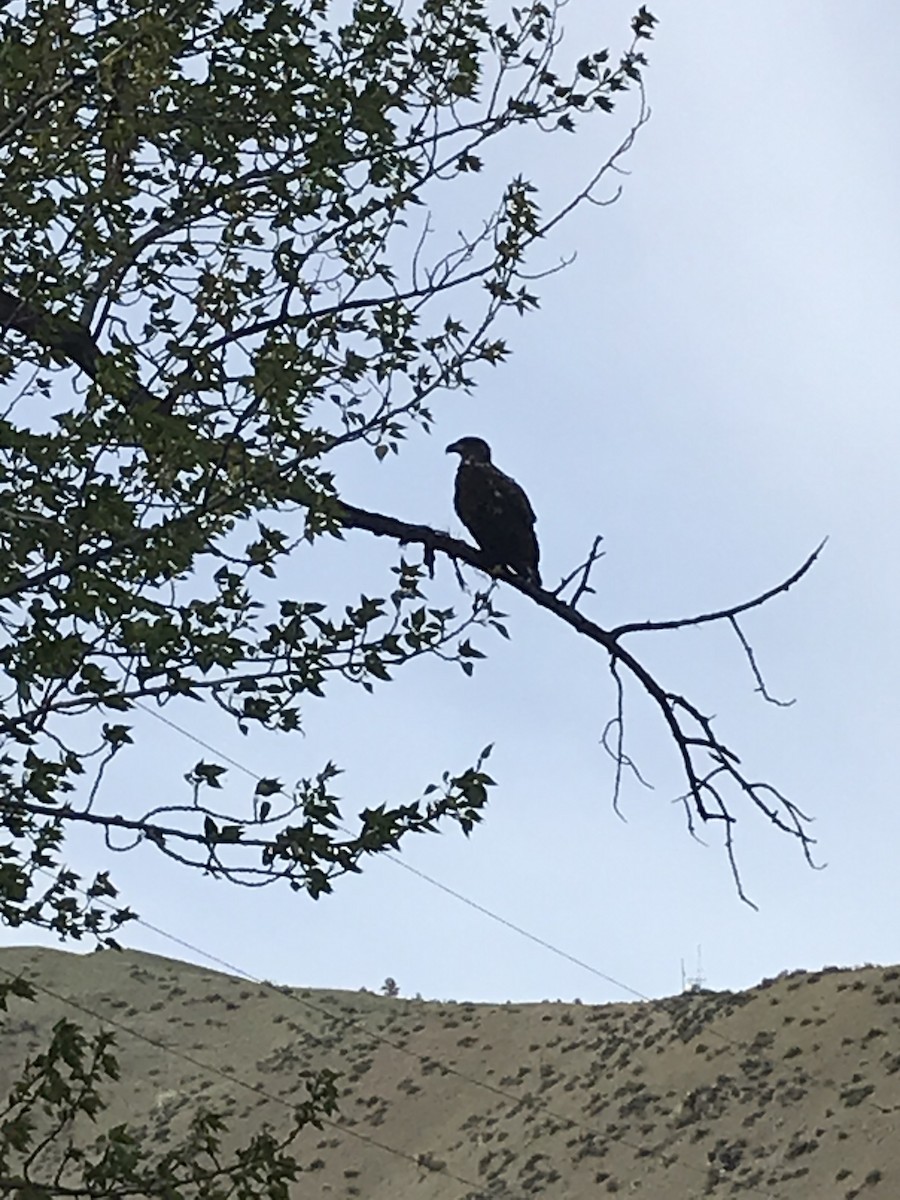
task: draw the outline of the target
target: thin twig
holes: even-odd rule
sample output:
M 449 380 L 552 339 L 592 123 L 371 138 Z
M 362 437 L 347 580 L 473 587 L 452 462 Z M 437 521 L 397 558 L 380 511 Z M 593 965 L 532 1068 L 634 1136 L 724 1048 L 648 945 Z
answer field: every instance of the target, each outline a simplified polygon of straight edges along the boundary
M 739 625 L 737 619 L 733 614 L 729 614 L 728 619 L 743 649 L 757 684 L 757 690 L 765 700 L 776 706 L 786 708 L 795 704 L 795 699 L 781 700 L 771 695 L 768 691 L 756 661 L 754 652 Z
M 609 631 L 610 637 L 619 638 L 628 633 L 678 629 L 710 623 L 737 616 L 744 612 L 760 606 L 776 596 L 786 592 L 806 574 L 817 560 L 828 541 L 826 536 L 799 568 L 787 579 L 750 600 L 728 608 L 707 613 L 692 617 L 663 621 L 650 621 L 623 624 Z
M 594 594 L 594 589 L 589 586 L 590 573 L 595 563 L 604 556 L 606 552 L 598 550 L 603 538 L 599 533 L 594 539 L 591 549 L 586 560 L 565 576 L 553 593 L 554 596 L 559 597 L 566 587 L 581 573 L 582 577 L 569 603 L 573 608 L 577 606 L 578 600 L 586 593 Z

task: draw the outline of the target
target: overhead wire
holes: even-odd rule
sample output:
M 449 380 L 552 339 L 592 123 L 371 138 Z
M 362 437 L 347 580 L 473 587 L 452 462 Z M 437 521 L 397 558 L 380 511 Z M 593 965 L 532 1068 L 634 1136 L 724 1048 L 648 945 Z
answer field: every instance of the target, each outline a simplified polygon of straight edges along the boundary
M 383 855 L 388 861 L 455 899 L 496 923 L 617 988 L 643 1002 L 654 1003 L 653 998 L 516 923 L 406 862 L 394 852 L 386 851 Z M 258 783 L 263 777 L 248 766 L 141 701 L 137 701 L 135 706 L 243 773 Z M 737 1049 L 739 1045 L 720 1031 L 710 1029 L 708 1034 Z M 345 826 L 337 825 L 342 832 L 350 833 Z M 194 949 L 201 954 L 206 953 L 185 944 L 186 948 Z
M 486 907 L 388 852 L 389 861 L 493 921 L 638 999 L 649 1002 L 650 997 Z M 228 1082 L 290 1109 L 296 1108 L 292 1102 L 149 1035 L 108 1014 L 102 1015 L 32 979 L 35 989 L 101 1023 L 118 1028 L 129 1035 L 208 1073 L 219 1076 Z M 421 1062 L 436 1062 L 442 1071 L 518 1105 L 527 1100 L 567 1126 L 580 1128 L 595 1135 L 600 1132 L 575 1119 L 556 1113 L 539 1097 L 520 1097 L 485 1080 L 480 1080 L 430 1056 L 421 1055 L 377 1031 L 370 1030 L 362 1021 L 341 1013 L 344 1023 L 358 1027 L 370 1037 Z M 237 966 L 141 918 L 136 918 L 136 922 L 162 937 L 260 986 L 268 983 Z M 256 780 L 262 778 L 245 765 L 206 742 L 159 712 L 138 702 L 144 711 Z M 419 1157 L 326 1117 L 319 1117 L 322 1122 L 351 1137 L 411 1162 L 421 1169 L 422 1163 Z M 270 985 L 279 994 L 331 1018 L 328 1008 L 274 985 Z M 445 1166 L 439 1172 L 481 1195 L 486 1194 L 483 1186 L 455 1173 Z M 646 1154 L 648 1150 L 617 1137 L 617 1143 Z M 684 1169 L 704 1175 L 701 1169 L 678 1163 Z M 0 971 L 13 978 L 17 974 L 0 965 Z M 113 908 L 104 901 L 93 898 L 97 902 Z M 748 1187 L 759 1195 L 770 1195 Z
M 360 1019 L 341 1011 L 338 1018 L 346 1025 L 355 1027 L 371 1039 L 416 1060 L 419 1065 L 436 1064 L 444 1075 L 449 1075 L 519 1106 L 526 1104 L 542 1110 L 547 1116 L 569 1128 L 580 1130 L 593 1136 L 603 1136 L 599 1128 L 553 1110 L 547 1101 L 536 1095 L 519 1096 L 503 1087 L 468 1074 L 432 1055 L 423 1055 L 378 1031 L 371 1029 Z M 136 921 L 156 934 L 258 986 L 268 986 L 277 994 L 319 1014 L 333 1019 L 335 1015 L 328 1005 L 317 1003 L 289 988 L 274 984 L 141 918 L 137 916 Z M 617 1143 L 637 1152 L 647 1154 L 647 1147 L 618 1136 Z M 310 1034 L 313 1039 L 323 1044 L 326 1039 Z M 689 1170 L 696 1170 L 684 1164 L 680 1164 Z M 104 906 L 113 907 L 104 901 Z
M 498 924 L 612 985 L 621 991 L 645 1002 L 652 1002 L 652 997 L 621 981 L 472 899 L 406 862 L 394 852 L 387 851 L 384 856 L 390 862 L 450 896 Z M 135 705 L 143 711 L 243 773 L 258 783 L 263 777 L 246 765 L 144 703 L 137 701 Z M 340 825 L 343 832 L 350 832 Z
M 602 1131 L 575 1118 L 556 1112 L 541 1098 L 533 1095 L 519 1096 L 509 1090 L 465 1073 L 432 1055 L 421 1055 L 376 1030 L 371 1030 L 358 1019 L 341 1011 L 339 1018 L 344 1024 L 355 1026 L 372 1039 L 417 1060 L 422 1065 L 435 1063 L 444 1075 L 450 1075 L 519 1106 L 526 1104 L 543 1110 L 547 1116 L 569 1128 L 578 1129 L 592 1136 L 604 1137 Z M 293 1110 L 297 1106 L 282 1096 L 278 1096 L 213 1064 L 197 1059 L 176 1047 L 145 1034 L 115 1017 L 100 1014 L 29 977 L 28 982 L 37 989 L 103 1024 L 111 1025 L 143 1042 L 253 1093 Z M 141 918 L 135 918 L 136 923 L 258 986 L 268 987 L 276 994 L 333 1019 L 335 1014 L 325 1005 L 317 1004 L 291 990 L 261 978 Z M 433 1170 L 473 1189 L 477 1195 L 487 1195 L 487 1188 L 444 1167 L 429 1169 L 420 1156 L 402 1150 L 340 1122 L 323 1116 L 318 1119 L 339 1132 L 412 1162 L 419 1168 Z M 617 1134 L 616 1143 L 642 1156 L 663 1157 L 663 1151 L 633 1142 Z M 665 1165 L 707 1178 L 707 1171 L 676 1159 Z M 774 1200 L 774 1195 L 748 1184 L 743 1187 L 748 1193 Z M 18 974 L 0 965 L 0 971 L 13 979 Z M 324 1044 L 326 1039 L 307 1031 L 314 1041 Z M 113 907 L 106 901 L 99 901 L 106 907 Z
M 372 1040 L 415 1060 L 420 1065 L 434 1063 L 443 1073 L 519 1106 L 525 1104 L 543 1111 L 547 1116 L 569 1128 L 578 1129 L 593 1136 L 603 1135 L 599 1129 L 573 1117 L 554 1111 L 543 1098 L 533 1095 L 519 1096 L 507 1089 L 469 1074 L 431 1055 L 423 1055 L 378 1031 L 370 1028 L 360 1019 L 341 1011 L 337 1017 L 344 1025 L 355 1027 Z M 257 986 L 266 987 L 309 1010 L 334 1020 L 335 1014 L 327 1005 L 317 1003 L 289 989 L 275 984 L 137 915 L 132 921 L 158 936 Z M 437 888 L 519 934 L 645 1001 L 650 998 L 503 917 L 388 853 L 389 858 Z M 138 701 L 140 708 L 190 740 L 255 780 L 262 778 L 246 765 L 165 716 Z M 643 1155 L 648 1154 L 648 1148 L 618 1136 L 617 1143 Z M 708 1033 L 737 1048 L 737 1042 L 709 1028 Z M 106 899 L 91 897 L 94 902 L 114 911 L 116 907 Z M 750 1187 L 748 1191 L 771 1198 L 771 1194 Z M 325 1039 L 309 1033 L 316 1042 L 324 1043 Z M 678 1164 L 690 1171 L 701 1171 L 686 1164 Z
M 644 1002 L 653 1003 L 652 998 L 490 909 L 404 861 L 397 855 L 389 851 L 385 853 L 388 860 L 502 926 Z M 181 735 L 215 755 L 257 782 L 263 778 L 246 765 L 149 706 L 138 701 L 137 706 Z M 258 984 L 267 983 L 238 967 L 168 932 L 137 918 L 138 922 L 172 942 Z M 443 1065 L 443 1069 L 470 1083 L 520 1103 L 522 1099 L 485 1081 L 468 1076 L 454 1068 Z M 375 1031 L 368 1030 L 363 1023 L 347 1017 L 346 1022 L 360 1027 L 371 1037 L 415 1058 L 423 1057 Z M 543 1100 L 533 1096 L 532 1102 L 546 1111 L 549 1116 L 593 1134 L 599 1132 L 575 1119 L 553 1112 Z M 720 1031 L 708 1026 L 706 1034 L 738 1051 L 741 1045 Z M 311 1008 L 317 1007 L 311 1002 L 288 992 L 294 1000 Z M 622 1144 L 643 1152 L 646 1148 L 634 1146 L 620 1139 Z
M 198 1069 L 219 1077 L 232 1084 L 293 1111 L 297 1108 L 297 1104 L 284 1096 L 280 1096 L 206 1061 L 198 1059 L 174 1046 L 144 1033 L 108 1014 L 102 1015 L 68 996 L 63 995 L 29 977 L 28 982 L 35 989 L 97 1021 L 101 1026 L 110 1025 L 151 1046 L 181 1060 Z M 318 1115 L 317 1120 L 339 1132 L 411 1162 L 420 1169 L 425 1169 L 421 1157 L 398 1148 L 323 1115 Z M 481 1195 L 485 1194 L 485 1187 L 452 1171 L 445 1165 L 439 1173 L 453 1179 Z M 21 978 L 21 974 L 0 965 L 0 972 L 11 978 Z
M 345 1024 L 357 1027 L 368 1037 L 412 1058 L 421 1064 L 433 1063 L 446 1075 L 450 1075 L 518 1106 L 527 1103 L 568 1128 L 577 1128 L 596 1137 L 600 1130 L 575 1118 L 556 1112 L 539 1096 L 519 1096 L 500 1086 L 467 1074 L 455 1067 L 432 1056 L 422 1055 L 378 1031 L 369 1028 L 362 1021 L 341 1011 L 339 1019 Z M 496 923 L 642 1001 L 653 1002 L 649 996 L 508 919 L 406 862 L 390 851 L 385 856 L 393 863 Z M 333 1019 L 334 1014 L 328 1008 L 270 982 L 140 917 L 133 920 L 155 934 L 228 971 L 260 986 L 270 986 L 276 994 Z M 245 764 L 148 705 L 138 701 L 135 706 L 257 782 L 262 777 Z M 235 1077 L 209 1064 L 205 1064 L 112 1018 L 102 1017 L 44 987 L 44 991 L 101 1021 L 105 1021 L 160 1049 L 232 1081 Z M 417 1158 L 339 1123 L 328 1122 L 343 1132 L 422 1165 Z M 648 1155 L 648 1148 L 619 1137 L 617 1143 L 643 1155 Z M 460 1183 L 482 1192 L 482 1186 L 446 1171 Z M 736 1047 L 737 1042 L 710 1028 L 708 1033 Z M 112 910 L 116 907 L 102 898 L 91 897 L 92 901 Z M 266 1091 L 240 1080 L 242 1086 L 265 1096 Z M 771 1200 L 771 1195 L 750 1186 L 747 1190 Z M 688 1164 L 676 1163 L 690 1172 L 705 1172 Z M 282 1097 L 269 1097 L 291 1107 Z M 325 1040 L 310 1034 L 318 1043 Z

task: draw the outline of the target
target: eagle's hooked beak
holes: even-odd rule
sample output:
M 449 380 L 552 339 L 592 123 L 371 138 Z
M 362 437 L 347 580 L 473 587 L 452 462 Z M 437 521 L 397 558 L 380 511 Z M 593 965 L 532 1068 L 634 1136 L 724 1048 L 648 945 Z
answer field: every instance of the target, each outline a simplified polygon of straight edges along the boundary
M 457 441 L 448 445 L 445 450 L 445 453 L 449 453 L 453 452 L 458 453 L 462 453 L 461 447 Z

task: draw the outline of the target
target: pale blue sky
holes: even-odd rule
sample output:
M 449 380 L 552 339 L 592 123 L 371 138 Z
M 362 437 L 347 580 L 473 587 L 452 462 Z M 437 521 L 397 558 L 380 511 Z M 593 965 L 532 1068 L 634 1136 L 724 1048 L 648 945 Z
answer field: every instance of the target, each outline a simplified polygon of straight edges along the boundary
M 650 710 L 633 692 L 628 714 L 630 746 L 656 790 L 626 789 L 623 824 L 609 808 L 611 769 L 597 742 L 614 700 L 604 656 L 515 593 L 503 595 L 513 641 L 479 642 L 492 652 L 470 680 L 449 667 L 418 663 L 372 697 L 339 688 L 307 714 L 307 735 L 272 747 L 238 735 L 194 705 L 183 711 L 185 724 L 261 774 L 310 775 L 330 756 L 341 762 L 347 809 L 412 798 L 445 768 L 462 768 L 491 740 L 496 787 L 486 821 L 468 843 L 456 833 L 406 843 L 407 862 L 649 996 L 679 990 L 681 957 L 692 967 L 699 943 L 709 986 L 741 988 L 786 968 L 898 960 L 898 728 L 897 541 L 900 360 L 900 159 L 897 154 L 899 16 L 879 4 L 695 2 L 662 7 L 646 83 L 653 116 L 626 164 L 631 173 L 616 207 L 581 211 L 559 232 L 544 261 L 577 249 L 577 262 L 542 285 L 542 311 L 507 330 L 515 355 L 469 398 L 450 396 L 437 410 L 437 430 L 380 466 L 352 451 L 336 466 L 348 500 L 458 531 L 451 510 L 453 465 L 442 447 L 461 433 L 487 436 L 499 464 L 527 487 L 539 517 L 545 579 L 554 583 L 602 531 L 607 549 L 587 611 L 603 624 L 682 615 L 742 599 L 787 575 L 827 533 L 831 542 L 811 576 L 745 623 L 772 691 L 798 700 L 785 711 L 762 703 L 736 644 L 723 630 L 634 639 L 665 683 L 712 711 L 753 775 L 772 781 L 815 817 L 822 872 L 807 869 L 796 845 L 739 807 L 738 851 L 757 914 L 738 901 L 715 830 L 706 849 L 689 840 L 674 796 L 681 789 L 672 753 Z M 111 863 L 126 900 L 150 921 L 257 975 L 297 984 L 375 988 L 390 974 L 407 994 L 474 999 L 623 998 L 618 990 L 517 936 L 388 862 L 376 863 L 317 904 L 279 888 L 253 893 L 182 874 L 149 851 Z M 393 547 L 352 532 L 343 543 L 299 552 L 279 589 L 301 595 L 387 588 Z M 124 808 L 143 808 L 173 793 L 200 752 L 148 718 L 144 745 L 112 780 Z M 613 144 L 597 123 L 560 155 L 557 141 L 530 140 L 512 166 L 565 194 Z M 620 41 L 630 6 L 572 4 L 565 14 L 574 52 Z M 178 957 L 178 948 L 133 926 L 127 944 Z M 452 571 L 442 564 L 433 595 L 442 602 L 454 594 Z M 95 859 L 79 837 L 70 859 L 86 873 Z

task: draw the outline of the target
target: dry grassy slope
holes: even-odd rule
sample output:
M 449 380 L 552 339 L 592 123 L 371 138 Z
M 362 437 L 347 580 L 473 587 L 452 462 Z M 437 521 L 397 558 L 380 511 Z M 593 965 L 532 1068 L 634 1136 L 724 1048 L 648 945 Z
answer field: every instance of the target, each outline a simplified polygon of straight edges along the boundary
M 518 1200 L 539 1196 L 570 1200 L 639 1193 L 644 1200 L 684 1200 L 704 1196 L 767 1196 L 783 1200 L 897 1200 L 900 1188 L 900 968 L 871 968 L 786 976 L 743 993 L 699 993 L 651 1003 L 586 1006 L 555 1003 L 499 1006 L 395 1000 L 369 994 L 296 989 L 288 994 L 176 961 L 134 952 L 76 955 L 37 949 L 0 949 L 0 967 L 23 972 L 112 1022 L 116 1020 L 225 1073 L 219 1075 L 116 1031 L 124 1084 L 111 1094 L 108 1120 L 144 1126 L 161 1149 L 169 1143 L 199 1100 L 230 1114 L 239 1133 L 287 1121 L 291 1099 L 303 1097 L 302 1068 L 328 1064 L 344 1072 L 341 1122 L 303 1137 L 297 1153 L 309 1168 L 295 1194 L 308 1200 L 362 1197 L 366 1200 L 460 1200 L 471 1194 Z M 81 1019 L 71 1008 L 42 994 L 37 1005 L 14 1001 L 0 1032 L 0 1085 L 11 1079 L 24 1056 L 37 1048 L 59 1016 Z M 441 1070 L 440 1063 L 492 1086 L 501 1095 Z M 354 1135 L 372 1138 L 420 1161 L 393 1154 Z

